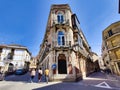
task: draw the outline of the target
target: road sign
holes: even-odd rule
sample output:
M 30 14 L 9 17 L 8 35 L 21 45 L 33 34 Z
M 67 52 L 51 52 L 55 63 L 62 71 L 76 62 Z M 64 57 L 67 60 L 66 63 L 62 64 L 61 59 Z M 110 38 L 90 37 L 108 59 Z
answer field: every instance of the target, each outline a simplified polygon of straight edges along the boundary
M 57 65 L 55 64 L 53 64 L 52 67 L 53 70 L 56 69 Z

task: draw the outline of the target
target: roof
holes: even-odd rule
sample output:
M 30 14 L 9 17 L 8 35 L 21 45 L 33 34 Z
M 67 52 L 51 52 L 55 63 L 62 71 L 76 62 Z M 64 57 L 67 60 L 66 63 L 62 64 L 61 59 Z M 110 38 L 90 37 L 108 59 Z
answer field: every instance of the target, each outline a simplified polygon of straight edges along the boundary
M 4 44 L 0 44 L 0 47 L 3 48 L 9 48 L 20 49 L 27 50 L 27 51 L 31 56 L 31 54 L 27 48 L 27 47 L 17 44 L 8 44 L 10 45 Z
M 67 9 L 71 10 L 69 5 L 67 4 L 54 4 L 51 6 L 51 10 L 54 9 Z
M 22 47 L 26 47 L 18 44 L 11 44 L 7 46 L 15 46 Z
M 120 21 L 116 21 L 118 22 L 115 22 L 109 25 L 108 27 L 103 30 L 103 32 L 104 32 L 112 28 L 113 26 L 120 25 Z

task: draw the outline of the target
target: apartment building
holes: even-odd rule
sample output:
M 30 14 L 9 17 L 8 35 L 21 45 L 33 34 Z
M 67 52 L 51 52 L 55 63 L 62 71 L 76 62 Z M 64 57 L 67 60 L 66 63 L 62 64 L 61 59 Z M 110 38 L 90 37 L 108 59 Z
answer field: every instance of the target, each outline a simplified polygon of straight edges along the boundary
M 42 44 L 40 46 L 40 50 L 38 56 L 37 56 L 39 60 L 39 68 L 40 66 L 43 70 L 43 71 L 47 68 L 48 68 L 50 72 L 49 76 L 49 80 L 53 81 L 55 80 L 70 81 L 74 81 L 78 79 L 82 79 L 95 70 L 95 66 L 93 61 L 91 48 L 88 43 L 80 27 L 80 23 L 76 15 L 77 14 L 72 13 L 72 12 L 68 4 L 62 4 L 58 5 L 52 5 L 50 11 L 47 24 L 46 30 Z
M 11 72 L 16 69 L 23 68 L 29 68 L 29 62 L 31 58 L 31 54 L 27 48 L 23 46 L 15 44 L 7 45 L 5 45 L 1 44 L 0 47 L 0 58 L 1 68 L 5 70 L 6 71 Z
M 113 23 L 104 30 L 102 34 L 102 41 L 103 39 L 102 48 L 102 58 L 104 62 L 104 65 L 108 68 L 110 69 L 113 74 L 120 75 L 120 21 Z

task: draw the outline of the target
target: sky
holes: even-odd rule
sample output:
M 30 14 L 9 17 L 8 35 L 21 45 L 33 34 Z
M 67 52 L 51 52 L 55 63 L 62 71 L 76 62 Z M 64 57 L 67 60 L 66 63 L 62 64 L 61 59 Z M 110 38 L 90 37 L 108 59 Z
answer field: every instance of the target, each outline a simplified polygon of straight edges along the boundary
M 102 35 L 102 31 L 110 25 L 115 22 L 119 21 L 120 19 L 120 15 L 118 12 L 118 0 L 0 0 L 0 44 L 19 44 L 27 47 L 28 49 L 32 54 L 32 56 L 36 56 L 38 53 L 40 49 L 40 44 L 41 44 L 44 37 L 45 32 L 47 23 L 48 17 L 50 10 L 51 5 L 54 4 L 69 4 L 73 13 L 77 13 L 76 14 L 80 22 L 80 26 L 88 42 L 91 47 L 93 52 L 95 52 L 99 55 L 101 55 Z

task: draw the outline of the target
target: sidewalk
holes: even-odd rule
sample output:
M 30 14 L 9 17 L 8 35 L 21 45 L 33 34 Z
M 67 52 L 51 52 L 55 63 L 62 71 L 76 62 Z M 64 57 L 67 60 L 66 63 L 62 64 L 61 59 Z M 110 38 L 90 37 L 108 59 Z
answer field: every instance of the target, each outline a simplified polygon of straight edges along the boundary
M 58 84 L 62 82 L 48 82 L 48 84 L 45 82 L 38 83 L 34 82 L 33 83 L 27 82 L 21 82 L 13 81 L 15 82 L 11 81 L 1 81 L 0 84 L 0 90 L 32 90 L 38 88 L 40 88 L 48 86 Z M 1 89 L 4 88 L 6 89 Z

